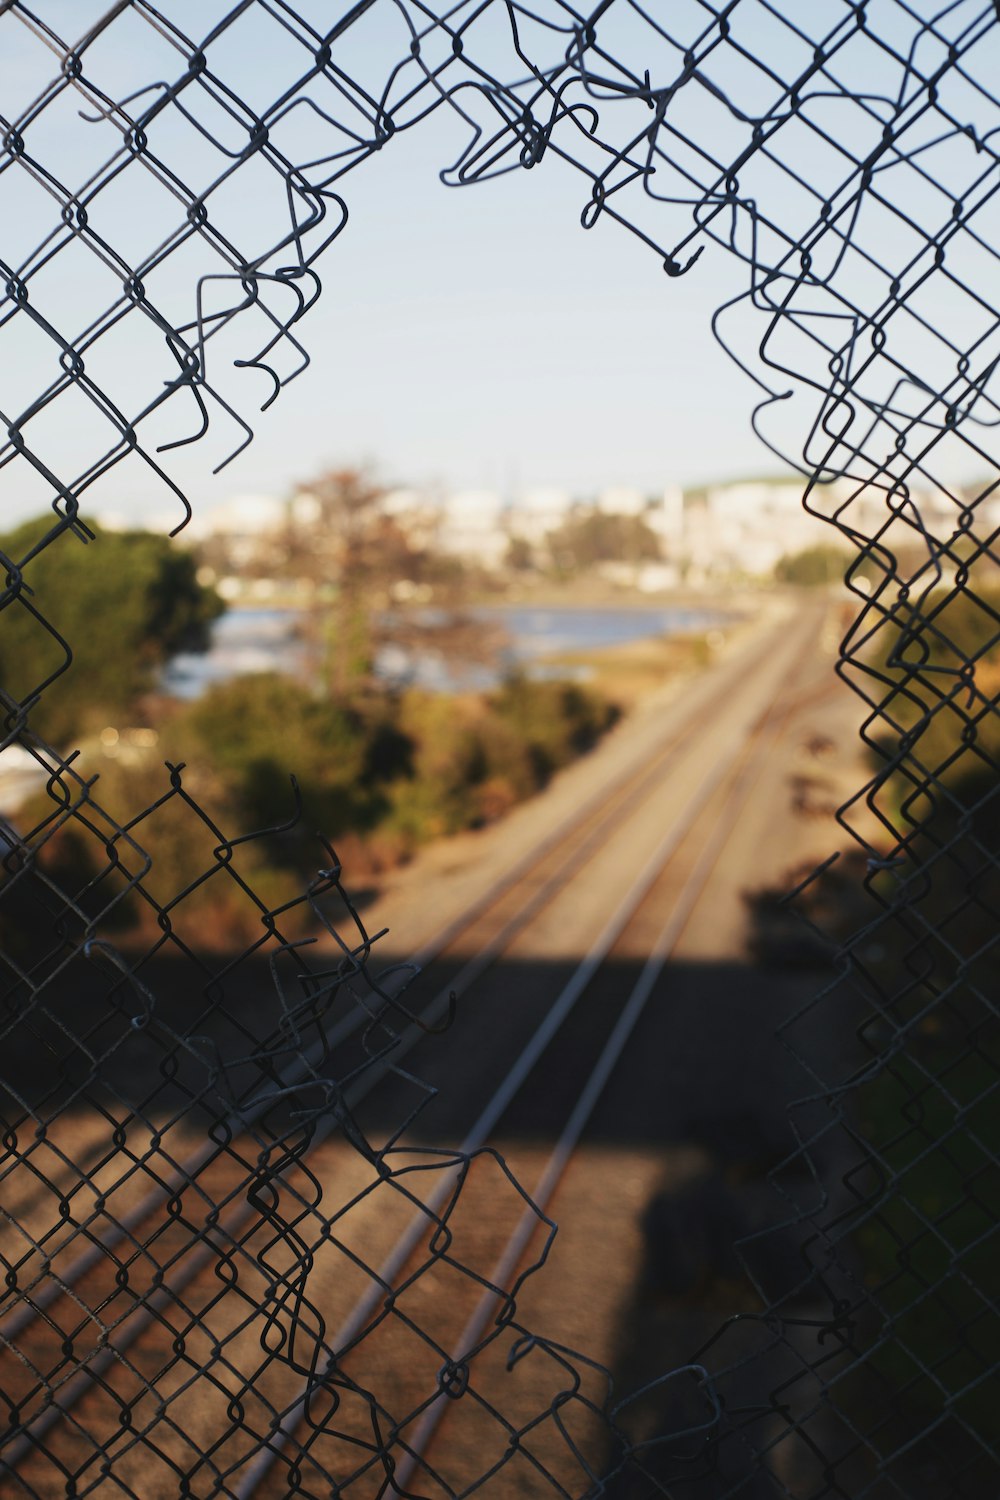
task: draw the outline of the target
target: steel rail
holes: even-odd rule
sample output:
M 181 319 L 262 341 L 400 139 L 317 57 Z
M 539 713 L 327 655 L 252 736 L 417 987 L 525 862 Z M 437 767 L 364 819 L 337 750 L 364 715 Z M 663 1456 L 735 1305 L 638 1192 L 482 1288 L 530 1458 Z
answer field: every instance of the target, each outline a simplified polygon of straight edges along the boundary
M 472 1129 L 459 1151 L 473 1151 L 483 1143 L 598 970 L 627 923 L 696 819 L 742 751 L 745 741 L 740 741 L 718 762 L 656 849 L 559 996 Z M 85 1365 L 70 1372 L 52 1392 L 42 1412 L 7 1442 L 3 1464 L 16 1468 L 62 1415 L 66 1416 L 105 1369 L 132 1348 L 160 1311 L 169 1306 L 219 1254 L 218 1246 L 206 1240 L 185 1259 L 183 1275 L 151 1292 L 143 1308 L 126 1311 L 127 1328 Z M 507 922 L 486 958 L 476 955 L 458 977 L 466 988 L 497 958 L 509 940 L 561 890 L 569 866 L 579 874 L 581 849 L 576 849 L 514 918 Z M 629 764 L 616 784 L 634 810 L 662 779 L 665 770 L 696 730 L 706 729 L 692 708 L 682 729 L 653 766 Z M 355 1109 L 425 1035 L 416 1024 L 401 1032 L 393 1052 L 369 1070 L 345 1096 L 347 1109 Z M 147 1216 L 151 1208 L 145 1203 L 134 1208 L 116 1241 L 91 1245 L 53 1289 L 43 1307 L 72 1292 L 71 1271 L 78 1280 Z M 610 805 L 605 788 L 544 841 L 552 853 L 561 838 L 569 838 L 594 811 Z M 608 834 L 618 829 L 622 807 L 613 807 L 585 840 L 586 863 L 592 860 Z M 232 1116 L 234 1131 L 251 1124 L 274 1103 L 275 1094 L 261 1094 L 253 1104 L 253 1110 Z M 216 1231 L 233 1242 L 254 1211 L 245 1202 Z M 412 1251 L 426 1220 L 420 1215 L 414 1220 L 415 1240 L 404 1239 L 389 1259 L 394 1276 Z M 214 1153 L 214 1145 L 201 1146 L 170 1178 L 179 1188 L 187 1183 L 184 1166 L 200 1167 Z M 371 1313 L 361 1305 L 336 1338 L 340 1350 L 357 1337 L 351 1326 L 363 1327 Z M 329 1043 L 315 1043 L 293 1074 L 300 1080 L 328 1050 Z M 310 1153 L 340 1127 L 336 1117 L 320 1123 L 310 1146 Z M 454 986 L 441 990 L 423 1011 L 433 1019 L 443 1012 Z M 25 1306 L 17 1316 L 19 1332 L 38 1314 Z M 441 1204 L 450 1185 L 446 1180 L 428 1206 L 431 1213 Z M 536 864 L 529 855 L 515 866 L 521 877 Z M 472 904 L 472 922 L 490 905 L 489 899 Z M 716 712 L 723 706 L 723 693 L 716 690 L 709 701 Z M 748 679 L 739 672 L 740 660 L 732 664 L 732 673 L 743 686 Z M 462 928 L 454 922 L 444 931 L 452 940 Z M 239 1500 L 253 1492 L 241 1487 L 234 1491 Z M 260 1454 L 268 1454 L 278 1435 L 274 1434 Z M 14 1335 L 7 1328 L 0 1340 L 8 1344 Z M 504 892 L 518 881 L 515 875 L 505 885 Z M 378 1305 L 379 1293 L 374 1293 L 372 1305 Z M 157 1203 L 164 1196 L 157 1190 Z M 771 667 L 771 657 L 762 666 Z
M 764 742 L 755 747 L 752 757 L 734 781 L 703 845 L 696 862 L 653 945 L 615 1025 L 593 1067 L 536 1184 L 530 1190 L 531 1207 L 524 1210 L 489 1278 L 491 1286 L 483 1292 L 453 1349 L 448 1363 L 455 1369 L 467 1365 L 505 1288 L 515 1275 L 539 1226 L 539 1213 L 544 1215 L 565 1175 L 581 1137 L 668 961 L 713 873 L 764 768 L 765 758 L 783 731 L 790 709 Z M 405 1456 L 395 1467 L 393 1485 L 387 1492 L 387 1500 L 405 1500 L 405 1491 L 453 1404 L 441 1401 L 442 1391 L 432 1397 L 411 1440 L 404 1442 Z
M 683 841 L 773 711 L 774 696 L 748 727 L 744 739 L 730 746 L 725 756 L 716 762 L 694 796 L 654 850 L 585 955 L 456 1150 L 463 1157 L 481 1148 L 616 944 Z M 454 1173 L 445 1173 L 419 1212 L 415 1214 L 378 1270 L 371 1288 L 359 1301 L 333 1340 L 334 1351 L 319 1382 L 307 1381 L 295 1402 L 286 1411 L 279 1426 L 228 1491 L 234 1500 L 253 1500 L 282 1449 L 290 1442 L 312 1395 L 356 1342 L 427 1232 L 427 1215 L 437 1213 L 452 1190 Z M 795 649 L 795 664 L 799 665 L 813 646 L 812 638 Z
M 610 786 L 605 785 L 556 825 L 545 838 L 509 867 L 498 882 L 472 902 L 419 949 L 413 961 L 421 970 L 437 959 L 458 937 L 513 889 L 597 815 L 598 823 L 579 848 L 572 849 L 538 890 L 463 967 L 450 985 L 439 991 L 426 1005 L 422 1018 L 432 1024 L 445 1014 L 452 992 L 460 997 L 517 933 L 561 887 L 567 873 L 581 857 L 588 858 L 624 810 L 637 806 L 701 724 L 697 721 L 698 703 L 685 705 L 685 718 L 679 730 L 668 736 L 653 762 L 631 758 Z M 189 1183 L 218 1148 L 212 1142 L 196 1148 L 107 1231 L 97 1237 L 44 1289 L 5 1318 L 0 1315 L 0 1341 L 15 1339 L 29 1323 L 102 1261 L 103 1257 L 126 1239 L 165 1198 Z M 255 1122 L 283 1089 L 294 1085 L 317 1067 L 329 1051 L 350 1038 L 371 1018 L 356 1006 L 319 1041 L 312 1044 L 282 1074 L 272 1090 L 263 1089 L 252 1104 L 231 1115 L 223 1124 L 236 1132 Z M 718 706 L 725 682 L 739 675 L 748 646 L 723 668 L 713 708 Z M 422 1035 L 420 1024 L 411 1023 L 393 1054 L 395 1064 Z M 31 1290 L 30 1285 L 22 1290 L 24 1298 Z

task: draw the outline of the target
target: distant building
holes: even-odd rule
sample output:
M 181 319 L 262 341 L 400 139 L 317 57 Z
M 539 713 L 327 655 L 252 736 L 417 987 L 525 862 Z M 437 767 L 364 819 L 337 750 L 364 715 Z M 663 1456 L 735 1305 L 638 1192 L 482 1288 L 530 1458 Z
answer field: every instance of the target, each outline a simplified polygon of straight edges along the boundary
M 322 517 L 322 504 L 317 496 L 307 491 L 300 491 L 294 495 L 288 505 L 288 516 L 291 523 L 296 529 L 307 530 L 318 525 Z
M 648 561 L 637 563 L 607 561 L 597 564 L 595 572 L 608 582 L 622 588 L 648 594 L 662 593 L 677 587 L 681 581 L 680 569 L 672 563 Z
M 802 482 L 778 483 L 751 481 L 712 487 L 706 491 L 705 506 L 715 553 L 714 566 L 722 565 L 752 575 L 768 575 L 784 554 L 803 550 L 819 541 L 820 526 L 802 508 Z M 712 566 L 708 559 L 701 558 L 702 565 Z
M 504 506 L 502 499 L 496 492 L 484 489 L 458 491 L 445 496 L 441 504 L 437 543 L 440 550 L 468 561 L 474 561 L 485 567 L 500 567 L 506 555 L 509 539 L 501 523 Z
M 889 526 L 887 545 L 926 547 L 928 538 L 943 542 L 954 536 L 964 504 L 979 497 L 974 485 L 953 495 L 930 487 L 888 496 L 885 489 L 845 478 L 811 488 L 804 508 L 805 480 L 791 479 L 750 479 L 684 489 L 670 484 L 652 495 L 628 485 L 606 486 L 585 502 L 557 485 L 524 487 L 507 502 L 496 490 L 470 488 L 444 493 L 427 487 L 397 486 L 379 496 L 378 507 L 419 551 L 444 553 L 486 569 L 500 569 L 507 563 L 513 543 L 538 566 L 550 565 L 549 540 L 574 515 L 591 513 L 639 518 L 657 537 L 661 554 L 660 564 L 610 564 L 604 575 L 624 588 L 660 591 L 683 581 L 694 588 L 740 577 L 768 577 L 782 558 L 821 544 L 851 550 L 850 537 L 831 520 L 870 536 Z M 221 576 L 254 569 L 264 577 L 295 536 L 309 548 L 323 547 L 323 510 L 320 498 L 303 489 L 288 502 L 257 494 L 238 495 L 196 513 L 185 535 L 208 545 L 209 559 Z M 1000 525 L 1000 494 L 985 496 L 977 505 L 977 519 L 990 530 Z
M 392 520 L 412 545 L 421 550 L 431 550 L 438 546 L 442 519 L 442 507 L 440 499 L 428 490 L 412 487 L 398 487 L 385 492 L 380 501 L 381 513 Z
M 680 486 L 674 485 L 665 488 L 661 493 L 650 500 L 642 514 L 642 519 L 659 539 L 664 556 L 674 558 L 679 555 L 683 547 L 684 531 L 684 493 Z
M 200 544 L 216 567 L 231 574 L 238 574 L 246 570 L 265 571 L 271 566 L 279 540 L 287 528 L 288 507 L 284 501 L 262 494 L 246 494 L 232 497 L 215 505 L 196 510 L 189 525 L 181 535 L 182 542 Z
M 525 541 L 537 548 L 543 546 L 550 532 L 562 526 L 573 505 L 572 495 L 567 490 L 552 486 L 524 489 L 517 494 L 505 514 L 504 521 L 507 532 L 510 537 Z
M 286 526 L 288 509 L 284 501 L 263 494 L 246 494 L 232 497 L 214 505 L 196 510 L 186 530 L 190 538 L 199 540 L 213 536 L 257 538 L 280 531 Z
M 637 516 L 643 514 L 648 504 L 648 498 L 645 492 L 633 487 L 625 486 L 612 486 L 604 488 L 597 494 L 595 508 L 603 514 Z

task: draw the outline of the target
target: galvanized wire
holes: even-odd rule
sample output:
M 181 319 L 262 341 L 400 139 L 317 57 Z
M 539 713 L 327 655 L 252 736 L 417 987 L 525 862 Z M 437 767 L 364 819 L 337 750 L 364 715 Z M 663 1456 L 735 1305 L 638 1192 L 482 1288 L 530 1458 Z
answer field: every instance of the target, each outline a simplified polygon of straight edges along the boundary
M 118 815 L 102 805 L 102 788 L 34 734 L 31 717 L 73 661 L 31 580 L 38 555 L 91 540 L 89 493 L 116 464 L 141 464 L 173 498 L 180 527 L 191 512 L 164 455 L 222 432 L 220 467 L 252 440 L 237 379 L 267 380 L 266 408 L 306 365 L 307 318 L 346 226 L 352 173 L 437 111 L 451 111 L 468 135 L 441 180 L 457 187 L 559 160 L 580 173 L 582 226 L 612 219 L 651 248 L 672 283 L 726 254 L 746 267 L 743 290 L 717 312 L 715 334 L 760 388 L 754 428 L 804 478 L 804 501 L 854 548 L 846 583 L 858 607 L 837 670 L 870 710 L 863 733 L 878 767 L 837 816 L 856 844 L 867 915 L 840 947 L 836 976 L 780 1032 L 813 1081 L 791 1114 L 799 1146 L 773 1177 L 803 1249 L 802 1277 L 662 1380 L 657 1436 L 639 1449 L 584 1358 L 536 1340 L 514 1320 L 515 1286 L 500 1288 L 505 1315 L 468 1359 L 516 1331 L 512 1356 L 550 1360 L 559 1392 L 525 1431 L 494 1411 L 507 1445 L 468 1486 L 497 1477 L 546 1422 L 575 1456 L 567 1413 L 577 1405 L 605 1430 L 603 1474 L 580 1459 L 575 1493 L 738 1494 L 986 1495 L 996 1486 L 997 1446 L 982 1413 L 996 1362 L 996 1286 L 989 1246 L 997 1215 L 995 944 L 998 890 L 996 361 L 997 9 L 974 2 L 738 0 L 659 7 L 607 0 L 586 14 L 559 0 L 461 0 L 445 9 L 409 0 L 365 0 L 344 8 L 269 0 L 213 5 L 182 28 L 179 7 L 134 0 L 74 12 L 74 35 L 59 4 L 2 3 L 0 43 L 18 63 L 1 106 L 0 192 L 5 200 L 0 336 L 7 366 L 0 461 L 9 490 L 45 497 L 54 520 L 27 556 L 9 557 L 0 609 L 25 617 L 54 650 L 46 679 L 4 692 L 5 743 L 24 746 L 48 775 L 49 812 L 32 829 L 7 828 L 3 904 L 18 940 L 6 956 L 7 1299 L 26 1332 L 6 1334 L 12 1494 L 144 1493 L 136 1455 L 172 1477 L 173 1493 L 226 1494 L 279 1428 L 293 1373 L 310 1387 L 310 1427 L 283 1450 L 280 1482 L 297 1494 L 333 1493 L 318 1450 L 334 1436 L 353 1457 L 336 1481 L 389 1485 L 404 1431 L 436 1396 L 466 1391 L 470 1368 L 451 1368 L 448 1340 L 408 1311 L 405 1292 L 446 1265 L 481 1288 L 489 1272 L 450 1253 L 450 1222 L 462 1194 L 430 1210 L 412 1183 L 419 1173 L 471 1172 L 472 1160 L 409 1161 L 365 1137 L 347 1102 L 350 1088 L 412 1020 L 399 974 L 380 975 L 331 853 L 308 889 L 274 902 L 256 892 L 250 850 L 278 833 L 227 835 L 171 767 L 156 803 Z M 404 1323 L 437 1372 L 418 1404 L 401 1410 L 350 1367 L 309 1287 L 322 1251 L 377 1284 L 378 1272 L 337 1225 L 379 1191 L 427 1215 L 427 1256 L 350 1345 Z M 211 968 L 185 935 L 185 901 L 205 880 L 230 883 L 258 927 L 245 952 Z M 170 891 L 159 884 L 146 830 L 165 817 L 195 828 L 209 850 L 201 879 Z M 309 1167 L 309 1151 L 326 1130 L 338 1130 L 372 1174 L 342 1203 Z M 835 1005 L 854 1017 L 860 1049 L 845 1062 L 810 1052 L 811 1020 Z M 209 1389 L 227 1411 L 225 1439 L 196 1452 L 184 1435 L 191 1396 Z M 129 1361 L 128 1322 L 145 1305 L 169 1332 L 170 1349 L 155 1369 Z M 112 1274 L 93 1306 L 63 1290 L 71 1258 L 91 1246 Z M 46 855 L 68 831 L 101 856 L 98 871 L 74 886 Z M 252 25 L 253 45 L 274 48 L 265 97 L 241 95 L 240 34 Z M 141 904 L 158 934 L 141 953 L 115 942 L 115 913 L 126 899 Z M 198 1246 L 215 1273 L 212 1298 L 185 1302 L 182 1261 Z M 145 976 L 170 954 L 193 1005 L 159 998 Z M 340 58 L 361 27 L 376 27 L 370 72 L 355 78 Z M 284 929 L 301 908 L 326 940 L 320 961 Z M 362 1042 L 341 1056 L 328 1039 L 357 1012 Z M 78 432 L 79 462 L 50 456 L 55 428 Z M 243 980 L 257 962 L 271 965 L 247 1007 Z M 59 1424 L 74 1440 L 38 1470 Z M 810 1452 L 808 1482 L 781 1455 Z M 535 1458 L 536 1482 L 566 1487 Z M 141 1209 L 153 1188 L 166 1207 Z

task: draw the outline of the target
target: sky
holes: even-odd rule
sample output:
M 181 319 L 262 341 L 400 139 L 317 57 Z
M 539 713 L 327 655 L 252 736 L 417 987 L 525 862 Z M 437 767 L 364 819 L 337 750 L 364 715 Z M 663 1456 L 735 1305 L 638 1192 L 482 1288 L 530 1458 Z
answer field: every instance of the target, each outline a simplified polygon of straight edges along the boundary
M 326 467 L 367 463 L 385 483 L 498 488 L 559 484 L 583 495 L 617 483 L 648 490 L 783 469 L 749 426 L 758 390 L 711 336 L 712 313 L 747 287 L 747 267 L 712 243 L 684 277 L 668 277 L 657 254 L 605 216 L 589 231 L 580 226 L 589 195 L 587 179 L 550 153 L 536 168 L 464 187 L 445 187 L 438 176 L 460 153 L 469 133 L 454 115 L 440 109 L 338 183 L 349 211 L 348 223 L 318 263 L 324 293 L 297 328 L 312 361 L 263 414 L 256 410 L 272 389 L 266 375 L 232 365 L 252 352 L 253 335 L 225 335 L 209 347 L 209 375 L 255 430 L 254 441 L 216 477 L 210 472 L 242 438 L 234 422 L 222 415 L 204 441 L 165 454 L 164 466 L 197 507 L 249 492 L 283 495 Z M 301 67 L 301 55 L 261 7 L 252 7 L 209 53 L 214 64 L 252 104 L 271 100 Z M 177 201 L 132 168 L 93 203 L 92 227 L 133 260 L 150 253 L 181 217 Z M 30 126 L 28 148 L 70 181 L 84 181 L 120 139 L 111 124 L 81 120 L 79 96 L 68 90 Z M 88 54 L 88 67 L 113 98 L 178 71 L 178 58 L 134 12 L 126 12 Z M 71 337 L 117 293 L 111 278 L 80 246 L 70 246 L 34 279 L 33 292 L 54 325 Z M 88 354 L 88 371 L 128 411 L 140 383 L 156 369 L 162 389 L 163 342 L 141 318 L 129 317 Z M 91 405 L 67 398 L 32 419 L 29 431 L 59 474 L 77 473 L 107 445 Z M 10 12 L 0 18 L 0 96 L 8 118 L 26 105 L 53 73 L 53 55 Z M 51 343 L 19 317 L 5 330 L 0 360 L 0 412 L 16 411 L 55 374 Z M 0 256 L 19 265 L 53 222 L 52 201 L 23 174 L 0 174 Z M 287 213 L 278 183 L 246 166 L 212 205 L 238 243 L 259 240 L 262 225 Z M 397 3 L 379 0 L 362 27 L 352 28 L 337 55 L 354 76 L 384 79 L 388 62 L 406 52 Z M 102 478 L 89 503 L 140 518 L 163 510 L 164 486 L 131 458 Z M 178 322 L 193 317 L 196 277 L 215 266 L 190 243 L 149 277 L 149 294 Z M 175 111 L 157 124 L 156 149 L 194 184 L 218 162 Z M 12 518 L 47 501 L 48 488 L 19 461 L 0 474 L 1 502 Z M 35 13 L 65 36 L 79 31 L 106 8 L 95 0 L 36 0 Z M 725 150 L 732 122 L 705 90 L 694 97 L 684 128 Z M 199 35 L 226 6 L 221 0 L 163 0 L 163 14 Z M 301 111 L 283 123 L 300 161 L 323 133 L 314 118 Z M 846 13 L 838 0 L 816 0 L 809 13 L 820 35 Z M 145 427 L 162 442 L 185 436 L 174 401 L 159 431 L 155 415 Z M 748 37 L 780 70 L 788 33 Z M 661 236 L 690 221 L 690 211 L 646 203 L 661 214 Z M 841 167 L 821 160 L 811 139 L 800 159 L 837 177 Z M 804 418 L 790 405 L 770 412 L 790 430 Z M 303 0 L 296 8 L 329 18 L 336 5 Z M 734 72 L 719 81 L 735 92 L 752 86 Z M 788 215 L 795 218 L 796 188 L 781 184 Z M 761 330 L 743 328 L 737 343 L 752 350 Z M 864 54 L 853 79 L 858 88 L 871 59 Z M 623 30 L 612 38 L 625 49 L 635 41 Z M 205 287 L 206 306 L 226 289 Z M 187 433 L 201 420 L 192 406 Z

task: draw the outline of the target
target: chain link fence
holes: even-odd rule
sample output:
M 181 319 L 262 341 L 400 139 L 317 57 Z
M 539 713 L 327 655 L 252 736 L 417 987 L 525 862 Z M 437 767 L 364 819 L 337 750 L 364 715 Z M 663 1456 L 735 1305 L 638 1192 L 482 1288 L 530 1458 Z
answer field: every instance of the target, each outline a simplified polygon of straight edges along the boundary
M 586 13 L 558 0 L 461 0 L 447 8 L 410 1 L 79 4 L 2 0 L 0 15 L 4 490 L 49 505 L 51 521 L 4 562 L 3 624 L 45 643 L 52 665 L 33 681 L 2 643 L 4 735 L 44 772 L 44 812 L 4 827 L 4 1088 L 2 1368 L 5 1492 L 33 1496 L 455 1493 L 423 1457 L 418 1425 L 445 1401 L 471 1406 L 500 1435 L 460 1487 L 502 1493 L 970 1497 L 994 1494 L 998 1163 L 995 965 L 1000 655 L 996 480 L 998 19 L 993 5 L 862 0 L 689 0 L 667 7 L 608 0 Z M 622 1407 L 601 1368 L 520 1325 L 516 1295 L 546 1253 L 552 1226 L 489 1149 L 413 1153 L 399 1143 L 412 1114 L 376 1141 L 358 1123 L 366 1081 L 394 1071 L 421 1095 L 393 1047 L 409 1029 L 439 1025 L 407 1000 L 407 968 L 383 968 L 328 847 L 306 887 L 262 885 L 257 852 L 287 831 L 222 828 L 191 773 L 172 765 L 141 807 L 114 806 L 75 753 L 59 753 L 34 731 L 80 648 L 56 626 L 57 600 L 36 585 L 43 556 L 91 544 L 90 493 L 119 464 L 153 475 L 184 525 L 190 509 L 169 468 L 171 451 L 203 440 L 220 467 L 251 440 L 245 391 L 266 381 L 266 408 L 307 364 L 308 316 L 347 224 L 352 174 L 437 111 L 455 115 L 467 144 L 440 175 L 455 188 L 558 161 L 579 174 L 582 227 L 613 219 L 663 262 L 667 298 L 707 249 L 741 263 L 742 291 L 716 313 L 714 333 L 758 388 L 753 423 L 763 442 L 803 476 L 804 503 L 852 545 L 846 584 L 856 608 L 836 669 L 865 705 L 872 777 L 837 814 L 857 852 L 805 882 L 796 900 L 817 918 L 840 879 L 858 912 L 827 986 L 779 1031 L 813 1081 L 790 1115 L 798 1146 L 774 1172 L 776 1231 L 799 1235 L 802 1276 Z M 542 1227 L 541 1251 L 504 1280 L 462 1213 L 470 1181 L 487 1179 L 497 1220 Z M 245 916 L 245 949 L 212 960 L 191 915 L 204 888 L 225 888 Z M 493 1359 L 510 1373 L 544 1363 L 549 1394 L 511 1418 L 476 1374 Z M 811 1050 L 814 1018 L 832 1008 L 852 1018 L 859 1047 L 847 1064 Z M 171 840 L 205 851 L 199 878 L 172 884 Z M 269 54 L 266 94 L 240 71 L 246 47 Z M 657 1403 L 659 1426 L 639 1439 L 630 1412 Z M 142 914 L 143 945 L 120 937 L 124 909 Z M 470 1294 L 491 1311 L 469 1334 L 461 1308 Z

